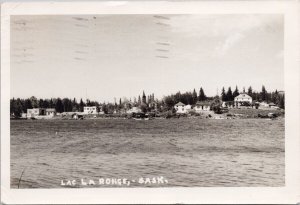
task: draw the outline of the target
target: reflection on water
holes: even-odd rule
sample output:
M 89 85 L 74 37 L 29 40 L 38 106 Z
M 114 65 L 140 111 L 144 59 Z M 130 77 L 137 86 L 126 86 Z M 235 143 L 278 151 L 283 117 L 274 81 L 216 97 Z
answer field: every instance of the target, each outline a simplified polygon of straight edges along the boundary
M 184 187 L 231 186 L 284 186 L 284 120 L 247 119 L 239 120 L 180 119 L 141 121 L 114 119 L 97 119 L 93 120 L 74 121 L 70 120 L 11 121 L 11 188 L 17 188 L 19 178 L 23 169 L 25 169 L 19 188 L 61 188 L 61 180 L 79 179 L 119 178 L 136 179 L 140 177 L 152 177 L 163 176 L 168 180 L 168 184 L 154 184 L 146 186 L 153 187 L 169 187 L 180 186 Z M 141 187 L 146 185 L 132 184 L 130 187 Z

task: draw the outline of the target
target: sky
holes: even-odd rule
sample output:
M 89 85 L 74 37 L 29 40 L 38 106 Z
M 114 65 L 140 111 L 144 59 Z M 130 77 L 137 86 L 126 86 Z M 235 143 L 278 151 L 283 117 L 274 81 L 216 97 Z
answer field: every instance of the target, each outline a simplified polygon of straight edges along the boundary
M 268 91 L 284 90 L 283 76 L 284 72 L 283 62 L 284 44 L 284 22 L 283 15 L 278 14 L 202 15 L 165 15 L 161 14 L 147 15 L 127 15 L 94 15 L 82 16 L 62 15 L 12 16 L 11 21 L 11 97 L 27 98 L 33 96 L 40 98 L 62 97 L 90 99 L 105 102 L 124 97 L 133 99 L 145 91 L 146 95 L 153 93 L 157 99 L 173 93 L 191 91 L 195 88 L 197 93 L 202 86 L 207 96 L 213 96 L 220 93 L 223 86 L 227 89 L 230 85 L 233 90 L 237 85 L 240 91 L 251 86 L 255 90 L 260 91 L 263 84 Z

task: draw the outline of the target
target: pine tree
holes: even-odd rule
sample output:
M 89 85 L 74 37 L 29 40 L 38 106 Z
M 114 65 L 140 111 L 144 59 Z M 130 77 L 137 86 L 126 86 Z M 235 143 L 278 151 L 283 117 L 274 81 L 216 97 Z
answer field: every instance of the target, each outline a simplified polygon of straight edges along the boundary
M 55 108 L 54 107 L 53 99 L 51 98 L 49 103 L 49 107 L 51 108 Z
M 267 101 L 268 100 L 267 97 L 267 92 L 264 85 L 262 86 L 262 90 L 260 94 L 260 97 L 262 101 Z
M 26 110 L 27 113 L 27 109 L 32 109 L 33 108 L 31 102 L 31 100 L 29 99 L 25 99 L 24 106 Z
M 146 103 L 146 96 L 144 91 L 143 90 L 142 101 L 144 103 Z
M 14 115 L 17 117 L 20 117 L 23 109 L 23 106 L 20 98 L 17 98 L 15 105 L 14 111 Z
M 228 101 L 233 101 L 234 99 L 231 89 L 231 87 L 229 87 L 227 93 L 226 94 Z
M 192 95 L 192 102 L 193 100 L 192 104 L 195 104 L 197 101 L 198 96 L 197 95 L 196 91 L 194 88 Z
M 248 89 L 248 95 L 252 97 L 253 97 L 252 89 L 251 85 Z
M 45 108 L 43 107 L 44 101 L 43 99 L 39 99 L 38 104 L 39 109 L 40 108 Z
M 280 104 L 279 99 L 280 101 L 279 96 L 277 89 L 276 89 L 272 96 L 272 102 L 276 104 L 277 105 L 279 105 Z
M 84 108 L 84 106 L 85 106 L 83 101 L 81 97 L 81 99 L 79 104 L 79 108 L 80 112 L 83 112 Z
M 233 93 L 233 98 L 239 95 L 238 87 L 236 85 L 235 91 Z
M 199 93 L 199 101 L 203 101 L 206 100 L 206 97 L 203 89 L 202 88 L 201 86 Z
M 280 98 L 279 105 L 280 108 L 285 109 L 285 97 L 283 94 Z
M 221 96 L 222 101 L 228 101 L 228 100 L 227 96 L 225 92 L 225 88 L 223 86 Z
M 58 97 L 55 104 L 55 108 L 57 112 L 62 113 L 64 111 L 64 107 L 61 99 L 59 98 Z

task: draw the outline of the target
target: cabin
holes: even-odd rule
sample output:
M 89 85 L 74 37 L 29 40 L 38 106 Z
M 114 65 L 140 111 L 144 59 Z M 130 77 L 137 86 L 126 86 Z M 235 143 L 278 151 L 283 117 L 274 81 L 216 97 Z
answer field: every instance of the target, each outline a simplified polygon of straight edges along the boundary
M 195 111 L 199 113 L 199 112 L 206 111 L 210 111 L 210 102 L 206 101 L 202 102 L 197 102 L 194 108 Z
M 46 114 L 46 109 L 42 108 L 33 108 L 31 109 L 27 109 L 27 118 L 34 118 L 40 116 L 45 116 Z
M 53 117 L 56 115 L 56 110 L 53 108 L 47 108 L 46 111 L 46 116 Z
M 85 106 L 84 109 L 83 113 L 86 114 L 97 114 L 98 112 L 97 111 L 97 107 L 95 106 Z
M 174 109 L 176 110 L 176 113 L 186 113 L 185 106 L 186 105 L 181 102 L 180 102 L 174 105 Z
M 192 110 L 192 109 L 191 105 L 185 105 L 184 103 L 180 102 L 174 105 L 174 109 L 176 110 L 176 113 L 182 114 L 187 113 Z
M 252 97 L 250 96 L 246 93 L 242 93 L 240 94 L 234 98 L 234 102 L 236 107 L 245 106 L 251 106 L 252 104 Z

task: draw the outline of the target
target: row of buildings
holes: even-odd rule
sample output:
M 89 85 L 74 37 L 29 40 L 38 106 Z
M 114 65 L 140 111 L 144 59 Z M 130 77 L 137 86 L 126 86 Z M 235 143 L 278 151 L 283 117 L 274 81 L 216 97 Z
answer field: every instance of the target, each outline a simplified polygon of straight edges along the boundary
M 31 118 L 51 118 L 57 115 L 70 115 L 75 118 L 79 116 L 87 115 L 92 114 L 105 114 L 101 108 L 99 109 L 95 106 L 85 106 L 82 112 L 70 112 L 66 113 L 58 114 L 54 108 L 37 108 L 27 109 L 27 113 L 22 117 Z M 265 102 L 259 102 L 253 103 L 252 97 L 245 93 L 242 93 L 235 97 L 233 101 L 222 102 L 222 107 L 231 108 L 247 108 L 266 109 L 275 109 L 280 108 L 273 104 L 269 104 Z M 211 107 L 212 101 L 199 101 L 194 106 L 188 105 L 183 104 L 185 103 L 180 102 L 175 104 L 174 108 L 176 112 L 182 114 L 187 113 L 193 110 L 198 113 L 211 111 Z M 125 109 L 124 113 L 141 113 L 142 111 L 140 107 L 134 106 L 129 109 Z
M 22 117 L 31 118 L 51 118 L 57 115 L 57 113 L 55 109 L 53 108 L 33 108 L 31 109 L 27 109 L 27 113 Z M 85 106 L 83 112 L 73 112 L 69 114 L 80 115 L 97 114 L 99 113 L 96 106 Z
M 242 93 L 240 94 L 234 98 L 234 101 L 224 101 L 221 106 L 224 108 L 246 108 L 265 109 L 279 109 L 279 107 L 273 103 L 259 102 L 253 102 L 252 97 L 250 96 L 246 93 Z M 174 107 L 176 111 L 176 113 L 178 113 L 182 114 L 191 112 L 192 110 L 198 113 L 203 112 L 211 111 L 211 103 L 213 103 L 209 101 L 206 101 L 202 102 L 197 102 L 193 107 L 190 105 L 186 105 L 181 102 L 177 103 Z

